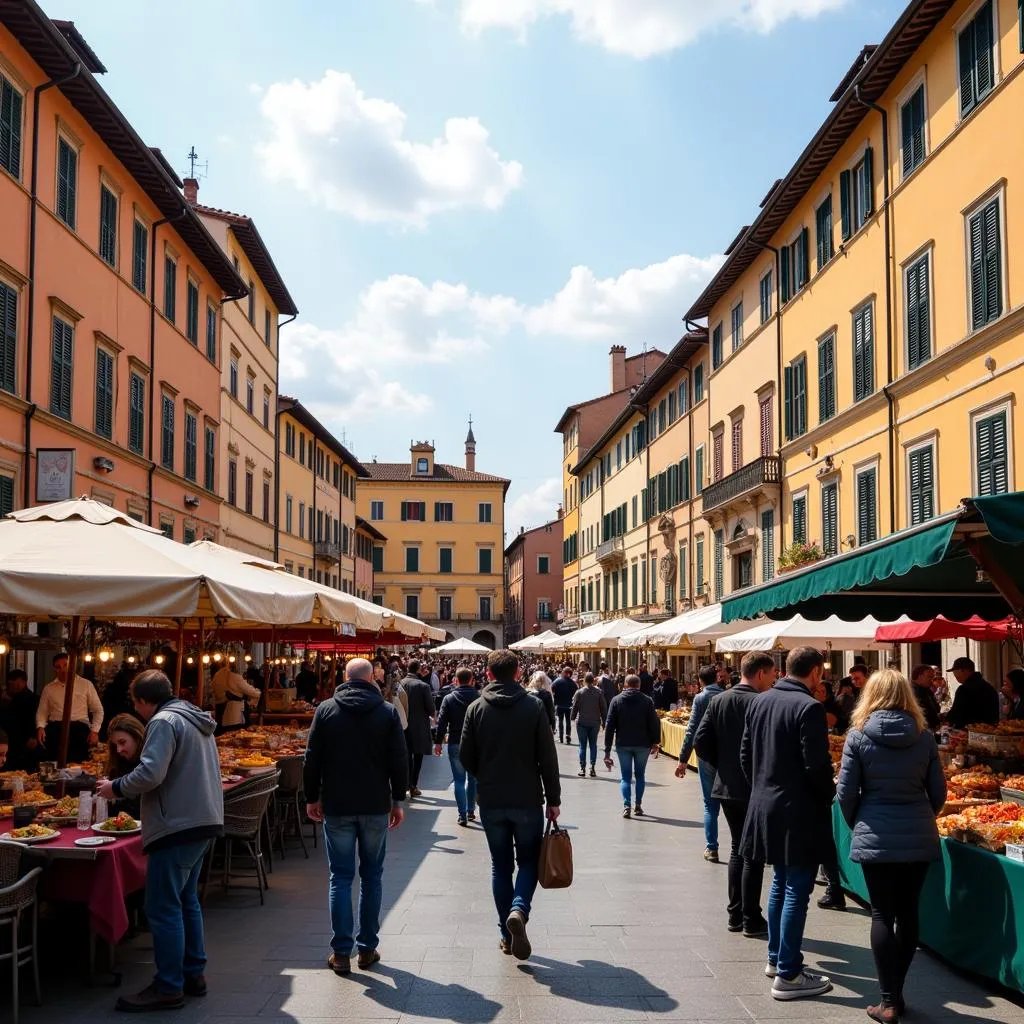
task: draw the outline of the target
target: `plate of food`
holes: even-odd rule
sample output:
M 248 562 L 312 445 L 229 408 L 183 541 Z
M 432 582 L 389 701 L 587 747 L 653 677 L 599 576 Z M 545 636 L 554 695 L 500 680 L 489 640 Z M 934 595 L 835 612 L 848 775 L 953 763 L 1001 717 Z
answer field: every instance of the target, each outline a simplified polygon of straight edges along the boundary
M 116 815 L 108 818 L 101 822 L 92 825 L 92 830 L 102 835 L 117 836 L 127 836 L 141 832 L 141 823 L 123 811 Z
M 7 840 L 29 845 L 43 843 L 56 839 L 61 835 L 60 831 L 38 823 L 34 823 L 23 827 L 14 829 L 1 835 L 0 839 Z
M 243 780 L 243 776 L 235 774 L 222 775 L 222 784 L 230 784 L 239 782 Z
M 33 806 L 40 808 L 53 806 L 57 803 L 57 799 L 47 794 L 42 790 L 32 790 L 32 791 L 15 794 L 12 799 L 13 806 Z
M 49 824 L 62 824 L 69 825 L 77 822 L 79 806 L 79 801 L 77 797 L 66 796 L 60 799 L 52 806 L 47 808 L 40 813 L 39 817 L 42 822 Z
M 75 846 L 79 847 L 92 848 L 103 846 L 116 842 L 116 839 L 112 836 L 88 836 L 79 838 L 74 841 Z

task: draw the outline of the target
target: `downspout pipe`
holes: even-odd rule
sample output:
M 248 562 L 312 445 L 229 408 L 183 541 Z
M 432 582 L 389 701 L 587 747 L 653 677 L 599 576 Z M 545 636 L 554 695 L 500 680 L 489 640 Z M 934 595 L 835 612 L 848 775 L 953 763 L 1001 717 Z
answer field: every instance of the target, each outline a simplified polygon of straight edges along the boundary
M 888 113 L 886 109 L 874 102 L 864 99 L 858 83 L 854 88 L 855 99 L 863 106 L 880 113 L 882 128 L 882 139 L 884 231 L 886 311 L 886 385 L 882 389 L 887 402 L 888 416 L 889 498 L 889 533 L 895 533 L 896 527 L 895 401 L 890 389 L 894 379 L 893 320 L 893 299 L 892 268 L 894 262 L 892 248 L 891 177 L 889 150 L 889 132 Z
M 82 62 L 76 62 L 71 72 L 62 78 L 52 79 L 35 87 L 33 91 L 33 116 L 30 191 L 30 223 L 26 330 L 27 343 L 26 350 L 25 396 L 28 406 L 24 414 L 24 443 L 25 457 L 23 479 L 23 507 L 29 507 L 31 500 L 31 422 L 38 408 L 32 398 L 35 305 L 38 189 L 38 161 L 40 98 L 42 93 L 52 88 L 63 86 L 78 77 L 82 70 Z
M 274 541 L 273 556 L 275 561 L 279 561 L 280 537 L 280 525 L 279 521 L 280 499 L 280 410 L 275 409 L 274 426 Z M 297 313 L 277 325 L 277 345 L 275 371 L 275 404 L 280 391 L 279 387 L 280 377 L 280 328 L 294 321 L 297 317 Z

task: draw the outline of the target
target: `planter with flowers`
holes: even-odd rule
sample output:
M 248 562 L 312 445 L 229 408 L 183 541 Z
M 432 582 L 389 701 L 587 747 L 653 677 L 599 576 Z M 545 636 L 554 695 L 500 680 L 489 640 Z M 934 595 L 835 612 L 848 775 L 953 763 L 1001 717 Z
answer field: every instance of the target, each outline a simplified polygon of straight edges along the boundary
M 795 542 L 781 552 L 778 567 L 778 573 L 783 574 L 821 560 L 824 556 L 823 551 L 817 542 L 804 543 Z

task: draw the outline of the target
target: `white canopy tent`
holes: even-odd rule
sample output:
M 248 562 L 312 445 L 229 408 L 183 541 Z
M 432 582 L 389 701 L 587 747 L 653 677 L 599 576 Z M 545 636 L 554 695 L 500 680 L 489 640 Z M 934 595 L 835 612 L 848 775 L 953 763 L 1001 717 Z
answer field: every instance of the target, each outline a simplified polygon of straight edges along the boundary
M 768 620 L 733 635 L 719 639 L 716 644 L 717 652 L 746 652 L 760 650 L 791 650 L 797 647 L 807 646 L 827 650 L 891 650 L 893 644 L 875 641 L 875 631 L 884 624 L 869 616 L 858 622 L 849 622 L 834 616 L 818 621 L 806 619 L 798 615 L 788 620 Z M 898 621 L 909 621 L 905 616 Z
M 551 641 L 543 641 L 538 644 L 541 652 L 598 650 L 618 646 L 620 638 L 641 628 L 643 624 L 629 618 L 621 618 L 600 621 L 559 637 Z
M 550 630 L 544 630 L 546 631 L 526 637 L 509 645 L 509 649 L 519 652 L 528 653 L 540 653 L 543 649 L 542 644 L 548 642 L 560 640 L 561 636 L 557 632 Z
M 629 648 L 695 648 L 752 626 L 751 621 L 739 621 L 723 624 L 721 614 L 721 604 L 717 603 L 686 612 L 663 622 L 652 624 L 622 638 L 618 646 Z
M 459 653 L 473 654 L 489 653 L 490 649 L 485 646 L 466 638 L 458 638 L 454 640 L 432 649 L 430 653 L 450 653 L 454 654 Z

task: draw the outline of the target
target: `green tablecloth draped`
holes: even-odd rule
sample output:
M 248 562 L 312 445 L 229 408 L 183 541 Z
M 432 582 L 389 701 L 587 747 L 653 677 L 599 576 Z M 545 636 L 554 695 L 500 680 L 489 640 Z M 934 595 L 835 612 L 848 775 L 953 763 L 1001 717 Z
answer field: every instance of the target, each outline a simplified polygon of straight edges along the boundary
M 962 969 L 994 980 L 1016 991 L 1024 991 L 1024 947 L 1019 940 L 1024 934 L 1024 865 L 1000 855 L 952 840 L 941 839 L 942 858 L 930 867 L 920 903 L 920 943 Z M 867 891 L 861 866 L 850 860 L 851 833 L 835 803 L 833 807 L 833 827 L 844 888 L 867 902 Z

